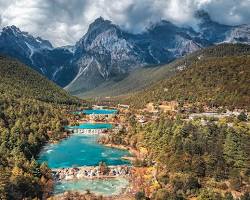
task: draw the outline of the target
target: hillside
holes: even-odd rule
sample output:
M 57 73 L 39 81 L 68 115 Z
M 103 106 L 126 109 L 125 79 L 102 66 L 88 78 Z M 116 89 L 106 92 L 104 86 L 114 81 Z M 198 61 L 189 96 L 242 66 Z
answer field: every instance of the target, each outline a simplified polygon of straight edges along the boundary
M 214 105 L 223 105 L 233 107 L 243 107 L 249 109 L 250 95 L 250 91 L 249 87 L 250 83 L 250 47 L 247 45 L 219 45 L 219 46 L 206 49 L 195 53 L 182 60 L 183 65 L 183 70 L 179 72 L 174 76 L 169 79 L 162 80 L 141 92 L 134 94 L 129 100 L 135 107 L 141 107 L 150 102 L 160 102 L 166 100 L 176 100 L 180 101 L 212 103 Z
M 67 123 L 67 110 L 75 108 L 79 100 L 71 96 L 66 92 L 31 69 L 16 61 L 8 58 L 0 57 L 0 148 L 0 199 L 46 199 L 50 195 L 53 188 L 53 183 L 50 169 L 44 164 L 38 164 L 35 159 L 43 146 L 48 140 L 55 141 L 66 136 L 63 128 Z
M 126 75 L 126 76 L 119 79 L 113 79 L 104 83 L 100 85 L 94 89 L 86 92 L 80 93 L 82 92 L 78 91 L 77 96 L 85 98 L 102 97 L 113 96 L 126 95 L 130 93 L 138 91 L 143 89 L 151 84 L 170 76 L 175 73 L 176 70 L 175 70 L 174 66 L 168 65 L 163 65 L 165 66 L 149 67 L 145 67 L 137 69 L 131 73 Z M 75 93 L 72 94 L 75 95 Z
M 33 70 L 25 66 L 19 62 L 5 57 L 0 56 L 0 74 L 1 78 L 0 83 L 0 94 L 7 94 L 16 98 L 21 97 L 30 97 L 35 99 L 44 101 L 48 102 L 65 103 L 73 103 L 79 101 L 75 98 L 70 95 L 65 91 Z
M 105 135 L 101 140 L 103 144 L 122 145 L 137 149 L 144 158 L 133 163 L 141 168 L 137 176 L 133 176 L 133 188 L 138 188 L 141 196 L 147 196 L 151 200 L 237 200 L 249 200 L 249 191 L 250 187 L 249 174 L 250 167 L 249 163 L 250 153 L 249 149 L 250 141 L 250 131 L 248 123 L 239 122 L 230 127 L 224 122 L 210 120 L 205 124 L 200 120 L 193 120 L 189 121 L 181 119 L 173 119 L 169 114 L 163 114 L 157 119 L 142 125 L 136 119 L 136 117 L 132 112 L 127 114 L 127 118 L 130 124 L 128 131 L 113 132 L 112 134 Z M 148 199 L 146 198 L 135 198 L 138 199 Z
M 221 45 L 214 46 L 204 49 L 195 52 L 187 56 L 181 58 L 174 61 L 169 64 L 165 65 L 146 67 L 140 68 L 127 75 L 128 76 L 118 79 L 113 79 L 104 83 L 92 90 L 88 92 L 84 92 L 78 91 L 72 94 L 85 98 L 90 97 L 101 97 L 112 96 L 127 95 L 132 93 L 137 92 L 148 87 L 157 82 L 168 78 L 172 76 L 190 65 L 197 60 L 207 57 L 218 57 L 247 55 L 250 54 L 250 46 L 242 44 L 219 44 Z

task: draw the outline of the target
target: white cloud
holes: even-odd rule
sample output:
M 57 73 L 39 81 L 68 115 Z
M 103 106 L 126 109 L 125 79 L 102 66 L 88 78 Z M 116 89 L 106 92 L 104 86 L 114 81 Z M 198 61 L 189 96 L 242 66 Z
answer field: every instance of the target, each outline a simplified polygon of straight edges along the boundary
M 25 31 L 27 31 L 34 35 L 43 37 L 44 39 L 48 39 L 56 46 L 71 44 L 75 43 L 87 30 L 89 24 L 100 16 L 110 20 L 114 23 L 119 25 L 128 31 L 137 32 L 143 31 L 148 24 L 163 19 L 169 20 L 180 25 L 188 25 L 196 23 L 193 17 L 194 12 L 198 9 L 204 9 L 209 12 L 212 18 L 220 23 L 233 24 L 250 23 L 250 0 L 120 0 L 118 1 L 108 0 L 24 0 L 0 0 L 0 23 L 1 27 L 8 25 L 15 25 Z

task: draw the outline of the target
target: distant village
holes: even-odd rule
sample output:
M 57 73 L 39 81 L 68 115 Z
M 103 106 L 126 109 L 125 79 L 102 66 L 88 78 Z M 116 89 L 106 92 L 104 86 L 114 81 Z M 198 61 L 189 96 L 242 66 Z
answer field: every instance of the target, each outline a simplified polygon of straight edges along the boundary
M 159 119 L 161 115 L 167 115 L 175 119 L 178 117 L 186 121 L 201 119 L 202 124 L 206 125 L 207 121 L 210 120 L 217 121 L 222 120 L 226 121 L 229 126 L 231 126 L 233 121 L 231 120 L 243 115 L 247 119 L 249 115 L 245 110 L 241 109 L 236 109 L 231 111 L 222 107 L 209 107 L 205 105 L 194 106 L 194 105 L 187 103 L 181 104 L 176 101 L 165 101 L 159 104 L 148 103 L 144 109 L 135 109 L 126 104 L 118 104 L 117 106 L 95 105 L 92 106 L 91 110 L 103 110 L 104 112 L 99 113 L 84 113 L 80 112 L 73 116 L 70 121 L 70 125 L 78 128 L 72 128 L 68 127 L 68 131 L 69 130 L 75 133 L 90 134 L 103 134 L 108 133 L 111 131 L 118 132 L 124 128 L 127 129 L 127 119 L 126 115 L 130 114 L 134 115 L 136 121 L 143 126 L 148 123 Z M 93 123 L 95 127 L 91 126 L 80 126 L 85 123 Z M 96 124 L 110 124 L 113 126 L 102 126 L 96 127 L 95 123 Z M 104 111 L 107 110 L 108 112 Z

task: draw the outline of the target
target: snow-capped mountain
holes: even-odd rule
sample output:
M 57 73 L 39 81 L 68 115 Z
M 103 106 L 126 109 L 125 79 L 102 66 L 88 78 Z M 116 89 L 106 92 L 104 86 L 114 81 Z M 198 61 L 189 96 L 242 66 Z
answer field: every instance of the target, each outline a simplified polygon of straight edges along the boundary
M 192 52 L 201 48 L 201 44 L 194 37 L 196 33 L 189 30 L 191 29 L 180 28 L 169 22 L 163 21 L 150 27 L 146 32 L 137 35 L 128 33 L 122 30 L 117 26 L 113 24 L 109 21 L 102 18 L 98 18 L 90 25 L 88 31 L 76 44 L 75 58 L 76 60 L 75 65 L 78 69 L 78 74 L 66 88 L 74 93 L 86 91 L 91 89 L 97 86 L 103 82 L 117 77 L 121 78 L 135 69 L 142 66 L 149 65 L 155 65 L 169 62 L 176 58 Z M 187 34 L 188 30 L 194 35 Z
M 127 39 L 128 35 L 123 32 L 118 26 L 114 25 L 109 21 L 102 18 L 98 18 L 90 25 L 88 31 L 76 44 L 76 49 L 74 57 L 74 64 L 78 69 L 78 73 L 71 83 L 66 87 L 67 89 L 74 88 L 74 90 L 87 90 L 95 87 L 102 82 L 111 78 L 115 76 L 119 76 L 127 73 L 131 71 L 136 68 L 146 64 L 146 63 L 140 49 L 137 48 L 135 44 L 131 41 Z
M 8 26 L 4 28 L 3 28 L 0 35 L 0 52 L 7 55 L 15 57 L 19 59 L 26 64 L 36 67 L 36 69 L 41 71 L 42 73 L 45 69 L 46 71 L 45 67 L 40 68 L 36 65 L 35 58 L 35 54 L 43 50 L 49 50 L 53 49 L 53 47 L 49 41 L 44 40 L 40 38 L 39 37 L 35 38 L 27 33 L 28 32 L 23 32 L 15 26 Z
M 16 58 L 35 69 L 66 89 L 75 94 L 81 93 L 92 89 L 109 80 L 122 80 L 128 73 L 132 73 L 136 68 L 144 66 L 153 66 L 167 63 L 177 58 L 193 52 L 201 48 L 216 44 L 225 42 L 232 43 L 243 43 L 250 44 L 250 25 L 228 26 L 213 21 L 207 13 L 203 11 L 198 11 L 195 15 L 198 21 L 198 30 L 188 27 L 179 27 L 170 22 L 164 20 L 150 26 L 143 33 L 137 34 L 128 33 L 110 21 L 102 18 L 98 18 L 90 25 L 86 34 L 73 46 L 66 46 L 58 48 L 54 48 L 49 41 L 34 37 L 25 32 L 20 31 L 17 27 L 13 26 L 3 28 L 0 37 L 0 53 L 2 53 Z
M 231 30 L 231 31 L 227 33 L 225 40 L 225 42 L 230 43 L 239 43 L 250 44 L 250 25 L 243 25 L 235 27 Z
M 61 66 L 68 62 L 71 58 L 73 54 L 69 49 L 65 48 L 54 48 L 50 42 L 46 40 L 44 40 L 39 37 L 34 37 L 28 33 L 22 31 L 18 28 L 14 26 L 8 26 L 3 28 L 0 34 L 0 53 L 9 56 L 19 59 L 22 62 L 36 70 L 50 79 L 56 81 L 58 76 L 57 75 L 60 71 L 62 67 Z
M 250 25 L 242 25 L 234 26 L 224 25 L 213 21 L 210 17 L 207 12 L 206 12 L 202 10 L 196 12 L 196 17 L 199 21 L 199 37 L 203 39 L 207 40 L 207 42 L 211 44 L 224 43 L 241 43 L 250 44 Z

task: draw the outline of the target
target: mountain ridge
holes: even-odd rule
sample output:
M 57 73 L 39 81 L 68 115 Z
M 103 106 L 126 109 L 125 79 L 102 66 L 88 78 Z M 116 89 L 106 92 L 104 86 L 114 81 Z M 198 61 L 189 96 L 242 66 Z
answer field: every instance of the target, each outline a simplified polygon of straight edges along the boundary
M 90 91 L 113 80 L 121 80 L 127 77 L 131 73 L 140 68 L 147 66 L 155 66 L 169 63 L 175 59 L 212 45 L 226 42 L 229 43 L 243 43 L 250 44 L 250 29 L 249 25 L 230 26 L 221 24 L 214 22 L 206 12 L 199 11 L 196 15 L 199 22 L 199 32 L 190 27 L 180 27 L 168 21 L 164 20 L 154 24 L 142 33 L 138 34 L 129 33 L 111 22 L 100 17 L 90 24 L 88 31 L 84 35 L 74 46 L 59 47 L 55 48 L 44 40 L 32 37 L 28 42 L 25 38 L 26 32 L 22 32 L 15 27 L 9 27 L 18 33 L 22 33 L 24 36 L 15 37 L 15 34 L 11 34 L 4 28 L 0 36 L 0 53 L 19 59 L 20 61 L 33 68 L 48 78 L 75 95 L 81 95 Z M 41 42 L 39 48 L 33 48 L 39 45 L 35 43 L 36 39 Z

